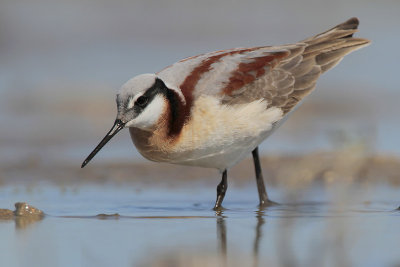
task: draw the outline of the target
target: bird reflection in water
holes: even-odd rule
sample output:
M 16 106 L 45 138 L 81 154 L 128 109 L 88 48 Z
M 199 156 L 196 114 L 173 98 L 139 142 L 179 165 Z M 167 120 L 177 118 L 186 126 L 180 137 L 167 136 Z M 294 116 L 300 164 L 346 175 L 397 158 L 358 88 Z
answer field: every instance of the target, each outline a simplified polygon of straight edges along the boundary
M 215 214 L 217 218 L 216 220 L 217 232 L 218 251 L 220 262 L 220 266 L 228 266 L 227 241 L 226 217 L 223 210 L 218 210 Z M 255 234 L 253 246 L 253 266 L 259 266 L 259 250 L 260 244 L 262 237 L 262 228 L 265 223 L 265 219 L 264 219 L 266 207 L 260 207 L 255 211 L 255 217 L 257 221 L 255 229 Z
M 221 266 L 228 266 L 227 261 L 227 242 L 226 229 L 226 225 L 225 218 L 223 214 L 223 210 L 220 210 L 215 212 L 217 217 L 216 221 L 217 227 L 217 233 L 218 247 L 221 263 L 220 261 Z

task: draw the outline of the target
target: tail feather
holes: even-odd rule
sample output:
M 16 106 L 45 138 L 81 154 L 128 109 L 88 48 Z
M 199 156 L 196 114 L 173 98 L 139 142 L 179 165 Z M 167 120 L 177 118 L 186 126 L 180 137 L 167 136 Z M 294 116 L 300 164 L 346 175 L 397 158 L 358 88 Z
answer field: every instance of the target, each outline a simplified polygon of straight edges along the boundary
M 302 41 L 302 42 L 311 44 L 313 40 L 323 40 L 328 36 L 332 36 L 330 35 L 336 36 L 335 38 L 346 38 L 352 37 L 354 33 L 358 31 L 359 22 L 358 18 L 354 17 L 346 21 L 326 31 L 312 37 L 306 39 Z
M 317 79 L 321 74 L 337 65 L 342 60 L 344 56 L 369 44 L 370 40 L 352 37 L 357 30 L 359 23 L 358 18 L 352 18 L 347 21 L 336 26 L 322 33 L 306 39 L 300 42 L 299 44 L 303 51 L 294 55 L 281 65 L 280 67 L 291 74 L 295 81 L 292 93 L 288 95 L 288 99 L 285 105 L 282 106 L 285 114 L 289 112 L 306 96 L 314 90 Z
M 352 18 L 322 33 L 301 41 L 307 44 L 303 54 L 303 58 L 311 57 L 315 57 L 316 63 L 321 66 L 322 73 L 334 67 L 338 63 L 339 63 L 344 56 L 369 44 L 369 40 L 361 38 L 354 38 L 353 34 L 358 31 L 357 28 L 359 24 L 359 20 L 356 18 Z

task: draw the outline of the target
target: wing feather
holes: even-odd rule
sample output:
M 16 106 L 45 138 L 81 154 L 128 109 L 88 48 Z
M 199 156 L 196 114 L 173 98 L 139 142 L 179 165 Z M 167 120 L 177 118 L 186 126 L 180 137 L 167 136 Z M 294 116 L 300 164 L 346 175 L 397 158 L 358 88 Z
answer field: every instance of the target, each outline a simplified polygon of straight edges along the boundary
M 188 118 L 190 114 L 190 107 L 195 99 L 203 95 L 212 95 L 220 98 L 223 104 L 231 105 L 250 102 L 262 99 L 267 102 L 267 107 L 280 107 L 286 113 L 290 112 L 297 104 L 315 88 L 316 82 L 320 75 L 340 62 L 344 56 L 351 52 L 369 44 L 368 40 L 360 38 L 354 38 L 353 35 L 357 30 L 359 22 L 357 18 L 353 18 L 329 30 L 295 44 L 279 46 L 269 46 L 249 48 L 238 48 L 214 52 L 193 57 L 182 60 L 170 66 L 157 74 L 169 85 L 180 88 L 187 102 L 184 117 Z
M 360 38 L 352 38 L 353 34 L 357 31 L 358 21 L 355 17 L 325 32 L 292 45 L 272 47 L 268 49 L 279 51 L 287 51 L 286 57 L 280 57 L 278 62 L 265 68 L 265 72 L 252 82 L 248 83 L 242 80 L 244 86 L 235 90 L 224 92 L 222 102 L 230 105 L 249 102 L 262 98 L 268 103 L 267 107 L 280 107 L 286 113 L 290 112 L 297 104 L 315 88 L 316 82 L 320 75 L 340 62 L 345 55 L 368 44 L 368 40 Z M 246 72 L 252 71 L 249 67 Z

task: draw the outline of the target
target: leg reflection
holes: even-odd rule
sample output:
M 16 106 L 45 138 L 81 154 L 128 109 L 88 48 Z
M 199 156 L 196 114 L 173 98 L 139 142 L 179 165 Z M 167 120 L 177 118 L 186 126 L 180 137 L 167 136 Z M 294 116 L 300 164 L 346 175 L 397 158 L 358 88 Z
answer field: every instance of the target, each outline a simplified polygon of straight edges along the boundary
M 253 251 L 254 265 L 252 266 L 259 266 L 259 249 L 260 241 L 262 237 L 262 227 L 265 223 L 265 219 L 263 217 L 265 214 L 265 207 L 260 206 L 258 210 L 255 212 L 256 214 L 257 221 L 255 237 L 253 247 Z
M 226 227 L 225 218 L 223 215 L 223 211 L 216 211 L 217 221 L 216 219 L 217 227 L 217 233 L 218 251 L 219 257 L 221 261 L 221 266 L 228 266 L 227 263 L 227 246 Z

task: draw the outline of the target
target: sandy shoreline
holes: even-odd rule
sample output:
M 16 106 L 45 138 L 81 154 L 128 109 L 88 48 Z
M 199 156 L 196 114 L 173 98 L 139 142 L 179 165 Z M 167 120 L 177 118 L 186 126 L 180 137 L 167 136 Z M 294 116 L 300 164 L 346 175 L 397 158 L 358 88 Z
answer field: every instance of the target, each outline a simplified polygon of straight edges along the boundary
M 194 181 L 212 185 L 219 181 L 219 174 L 216 170 L 148 162 L 96 163 L 92 164 L 84 169 L 77 165 L 69 163 L 54 163 L 50 164 L 39 160 L 31 159 L 13 164 L 0 164 L 0 186 L 9 185 L 15 183 L 31 184 L 41 182 L 47 182 L 59 185 L 66 185 L 98 183 L 140 183 L 144 185 L 176 186 L 185 185 Z M 333 152 L 318 152 L 301 155 L 273 155 L 261 157 L 264 174 L 267 184 L 276 186 L 283 185 L 299 186 L 303 187 L 313 183 L 319 183 L 328 184 L 337 182 L 354 183 L 385 183 L 395 186 L 400 186 L 400 157 L 388 155 L 369 155 L 355 147 Z M 247 158 L 229 171 L 229 179 L 236 185 L 245 185 L 253 181 L 254 172 L 251 158 Z

